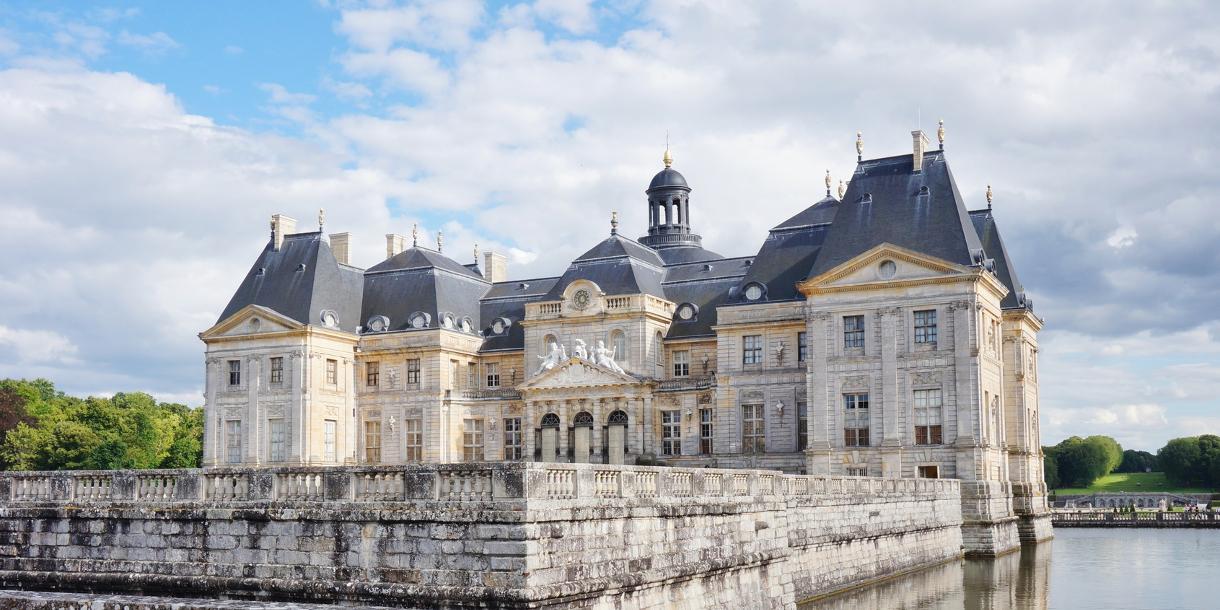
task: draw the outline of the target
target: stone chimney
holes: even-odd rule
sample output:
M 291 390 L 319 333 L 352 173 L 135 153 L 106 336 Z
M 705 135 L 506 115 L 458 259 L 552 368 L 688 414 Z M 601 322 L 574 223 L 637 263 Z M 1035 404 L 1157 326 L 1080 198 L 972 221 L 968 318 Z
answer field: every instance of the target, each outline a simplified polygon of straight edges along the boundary
M 484 278 L 493 283 L 507 281 L 507 259 L 504 255 L 490 251 L 486 251 L 484 255 L 485 264 L 483 268 Z
M 391 258 L 396 255 L 404 251 L 405 247 L 405 236 L 398 234 L 386 234 L 386 255 L 387 259 Z
M 280 251 L 285 235 L 295 232 L 296 220 L 283 214 L 274 214 L 271 219 L 271 226 L 274 250 Z
M 350 233 L 344 232 L 329 235 L 330 242 L 332 251 L 338 263 L 346 265 L 350 265 L 350 252 L 349 248 L 350 240 Z
M 915 172 L 921 172 L 924 153 L 930 148 L 930 141 L 922 130 L 911 131 L 913 140 L 913 168 Z

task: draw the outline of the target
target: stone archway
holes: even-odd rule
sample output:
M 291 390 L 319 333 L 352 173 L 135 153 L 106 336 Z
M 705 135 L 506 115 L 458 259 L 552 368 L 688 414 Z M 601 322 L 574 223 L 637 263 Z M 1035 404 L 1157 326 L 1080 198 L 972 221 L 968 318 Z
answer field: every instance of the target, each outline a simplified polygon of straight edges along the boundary
M 541 462 L 556 462 L 558 451 L 558 438 L 560 426 L 559 416 L 552 412 L 544 415 L 540 421 L 541 433 L 540 445 L 541 449 Z
M 624 461 L 627 432 L 629 422 L 627 412 L 620 410 L 615 410 L 607 417 L 607 445 L 606 449 L 607 463 L 621 465 Z
M 588 411 L 583 411 L 576 414 L 573 419 L 573 434 L 572 438 L 573 458 L 573 462 L 580 463 L 588 463 L 590 459 L 592 440 L 592 433 L 594 422 L 593 417 Z

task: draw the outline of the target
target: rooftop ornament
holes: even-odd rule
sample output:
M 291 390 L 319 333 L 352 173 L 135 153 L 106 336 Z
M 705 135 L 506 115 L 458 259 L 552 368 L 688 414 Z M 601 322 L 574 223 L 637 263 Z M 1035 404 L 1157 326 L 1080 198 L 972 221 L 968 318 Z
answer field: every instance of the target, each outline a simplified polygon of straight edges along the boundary
M 842 200 L 846 190 L 846 186 L 844 181 L 840 179 L 837 191 L 838 199 Z
M 413 223 L 412 233 L 413 247 L 418 247 L 418 234 L 419 236 L 418 227 L 418 223 Z
M 325 216 L 325 212 L 323 208 L 319 208 L 318 214 L 318 218 L 319 232 L 323 231 Z
M 993 194 L 991 185 L 987 185 L 986 194 L 985 192 L 986 199 L 988 206 L 989 211 L 992 207 Z
M 438 229 L 436 241 L 437 247 L 437 252 L 439 253 L 443 251 L 443 232 Z
M 944 151 L 945 135 L 944 122 L 942 118 L 938 122 L 937 136 L 940 150 Z
M 856 137 L 856 147 L 858 158 L 858 162 L 862 160 L 862 156 L 864 145 L 862 137 L 862 131 L 857 131 Z
M 831 174 L 829 169 L 827 169 L 824 180 L 825 185 L 826 189 L 826 196 L 829 197 L 831 196 L 831 191 L 832 181 Z
M 617 235 L 618 230 L 618 226 L 617 211 L 612 211 L 610 223 L 611 227 L 611 235 Z

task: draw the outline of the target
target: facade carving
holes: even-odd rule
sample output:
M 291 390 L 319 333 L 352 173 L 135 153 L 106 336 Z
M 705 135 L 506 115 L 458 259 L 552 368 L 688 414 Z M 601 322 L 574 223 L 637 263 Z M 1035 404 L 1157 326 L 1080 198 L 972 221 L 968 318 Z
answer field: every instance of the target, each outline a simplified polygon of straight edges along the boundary
M 888 190 L 892 174 L 906 172 L 912 181 L 952 180 L 942 151 L 916 151 L 913 155 L 862 161 L 843 198 L 826 197 L 773 228 L 756 254 L 731 258 L 704 249 L 691 224 L 690 187 L 672 166 L 659 172 L 648 187 L 649 229 L 638 241 L 619 236 L 617 227 L 558 277 L 520 280 L 505 278 L 503 257 L 466 265 L 393 235 L 387 236 L 387 259 L 365 270 L 335 259 L 322 233 L 290 233 L 269 243 L 215 326 L 200 334 L 207 346 L 205 465 L 310 465 L 513 460 L 758 467 L 822 475 L 962 479 L 965 493 L 996 499 L 994 514 L 968 516 L 988 525 L 977 533 L 1007 545 L 1007 520 L 1022 515 L 1030 524 L 1021 535 L 1037 537 L 1046 508 L 1038 428 L 1038 390 L 1034 362 L 1041 321 L 1033 312 L 998 235 L 991 209 L 967 213 L 954 188 L 936 189 L 916 207 L 907 192 Z M 278 276 L 334 270 L 315 279 L 312 294 L 268 294 Z M 871 225 L 859 224 L 858 205 L 871 205 Z M 914 155 L 923 155 L 922 170 L 912 169 Z M 937 214 L 935 223 L 911 215 Z

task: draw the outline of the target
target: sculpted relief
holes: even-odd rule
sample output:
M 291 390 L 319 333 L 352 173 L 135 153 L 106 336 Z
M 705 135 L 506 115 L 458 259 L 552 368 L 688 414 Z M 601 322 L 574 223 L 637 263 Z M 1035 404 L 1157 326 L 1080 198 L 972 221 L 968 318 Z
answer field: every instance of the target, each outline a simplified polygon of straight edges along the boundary
M 590 348 L 582 339 L 575 339 L 573 356 L 582 361 L 609 369 L 621 374 L 625 374 L 624 370 L 616 361 L 616 350 L 607 348 L 602 340 L 596 341 L 596 347 Z M 565 346 L 557 342 L 551 342 L 548 347 L 548 354 L 537 356 L 541 361 L 538 368 L 533 374 L 537 375 L 552 369 L 569 359 Z

